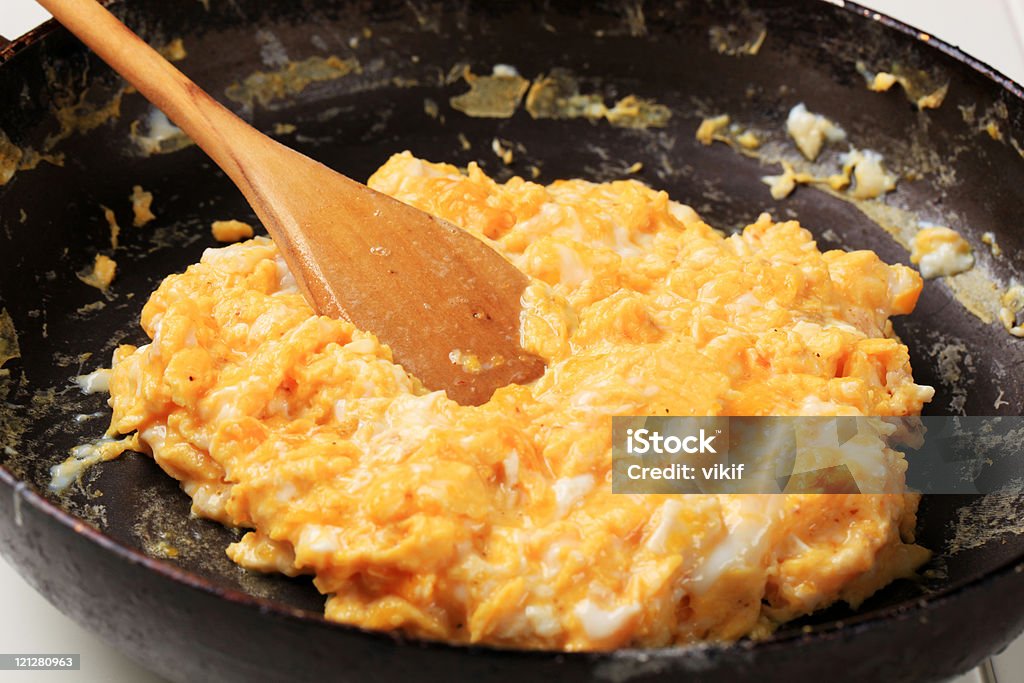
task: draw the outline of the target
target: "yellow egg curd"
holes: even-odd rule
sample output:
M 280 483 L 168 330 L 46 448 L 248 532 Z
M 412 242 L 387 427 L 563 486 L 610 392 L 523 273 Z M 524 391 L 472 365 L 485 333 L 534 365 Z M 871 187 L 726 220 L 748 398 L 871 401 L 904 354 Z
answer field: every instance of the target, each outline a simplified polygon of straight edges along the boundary
M 192 498 L 194 513 L 249 531 L 226 552 L 251 570 L 313 575 L 330 620 L 444 641 L 573 651 L 673 644 L 764 635 L 776 625 L 843 599 L 854 605 L 893 579 L 910 576 L 929 554 L 913 542 L 917 498 L 912 495 L 612 495 L 612 415 L 908 415 L 918 413 L 934 391 L 914 383 L 906 347 L 894 336 L 889 317 L 912 311 L 921 288 L 921 278 L 908 267 L 886 265 L 871 251 L 819 251 L 810 233 L 794 222 L 774 223 L 767 214 L 728 238 L 704 223 L 693 210 L 636 181 L 495 182 L 474 164 L 465 172 L 403 153 L 392 157 L 370 180 L 370 186 L 461 226 L 492 245 L 533 279 L 523 299 L 521 342 L 548 362 L 545 374 L 530 386 L 504 386 L 484 406 L 460 406 L 406 373 L 373 334 L 311 311 L 272 242 L 261 238 L 206 252 L 200 263 L 166 279 L 146 303 L 141 322 L 152 343 L 118 348 L 109 385 L 113 415 L 109 435 L 130 434 Z

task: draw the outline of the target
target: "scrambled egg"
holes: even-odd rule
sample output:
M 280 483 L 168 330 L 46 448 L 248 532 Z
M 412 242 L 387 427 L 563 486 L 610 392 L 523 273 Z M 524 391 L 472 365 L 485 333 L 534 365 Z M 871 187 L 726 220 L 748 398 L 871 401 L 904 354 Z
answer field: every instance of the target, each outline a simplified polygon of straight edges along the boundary
M 579 651 L 764 635 L 776 624 L 842 600 L 855 605 L 895 578 L 910 576 L 929 554 L 913 542 L 917 497 L 910 495 L 612 495 L 612 415 L 916 414 L 934 392 L 913 382 L 907 349 L 893 334 L 889 317 L 913 310 L 922 282 L 912 269 L 884 264 L 872 251 L 820 253 L 810 234 L 795 222 L 775 223 L 765 214 L 740 234 L 725 237 L 701 221 L 694 211 L 633 180 L 599 184 L 570 179 L 543 186 L 517 178 L 500 185 L 471 164 L 467 174 L 402 153 L 387 161 L 369 185 L 464 227 L 492 244 L 534 280 L 525 293 L 521 341 L 548 361 L 546 374 L 530 386 L 504 386 L 484 406 L 460 406 L 407 374 L 375 337 L 347 322 L 312 314 L 272 241 L 261 238 L 206 252 L 200 263 L 166 279 L 145 306 L 141 322 L 152 343 L 118 348 L 109 380 L 113 418 L 108 435 L 131 434 L 192 497 L 194 513 L 250 531 L 227 551 L 237 563 L 253 570 L 313 575 L 331 620 L 448 641 Z
M 810 112 L 802 102 L 792 108 L 787 119 L 787 131 L 794 141 L 801 152 L 808 160 L 813 161 L 817 158 L 826 142 L 838 142 L 846 139 L 846 132 L 824 116 Z
M 220 221 L 214 221 L 211 225 L 211 233 L 216 240 L 222 242 L 235 242 L 253 237 L 254 233 L 253 227 L 244 222 L 236 220 L 224 220 Z
M 923 228 L 915 235 L 912 242 L 911 262 L 919 266 L 921 276 L 927 279 L 958 274 L 971 269 L 975 261 L 971 246 L 959 233 L 947 227 L 935 226 Z

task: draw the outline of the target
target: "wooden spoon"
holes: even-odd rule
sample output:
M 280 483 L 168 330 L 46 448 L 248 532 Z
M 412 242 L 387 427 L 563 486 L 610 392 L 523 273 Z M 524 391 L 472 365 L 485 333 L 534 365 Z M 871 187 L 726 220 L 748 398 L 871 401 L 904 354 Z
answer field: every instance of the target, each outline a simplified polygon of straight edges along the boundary
M 344 318 L 375 334 L 392 349 L 394 359 L 431 389 L 444 389 L 451 398 L 463 404 L 483 404 L 501 385 L 530 382 L 544 372 L 543 360 L 523 350 L 518 339 L 522 296 L 528 278 L 485 243 L 451 224 L 362 185 L 260 133 L 225 108 L 164 59 L 95 0 L 37 0 L 44 7 L 190 136 L 236 184 L 273 238 L 305 296 L 317 313 Z

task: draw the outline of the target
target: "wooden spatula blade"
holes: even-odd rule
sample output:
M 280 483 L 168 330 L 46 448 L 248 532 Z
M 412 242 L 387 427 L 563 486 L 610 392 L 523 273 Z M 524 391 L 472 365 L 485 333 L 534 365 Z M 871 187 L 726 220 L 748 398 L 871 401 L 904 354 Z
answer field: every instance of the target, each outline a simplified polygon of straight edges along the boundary
M 262 220 L 279 222 L 271 230 L 287 262 L 305 264 L 298 268 L 297 280 L 318 313 L 347 318 L 362 329 L 372 331 L 391 348 L 395 360 L 430 388 L 444 389 L 452 399 L 464 404 L 484 403 L 500 385 L 531 382 L 544 372 L 543 360 L 523 350 L 520 343 L 521 296 L 528 283 L 526 276 L 488 245 L 462 229 L 351 180 L 303 156 L 307 187 L 316 190 L 292 194 L 289 203 L 302 203 L 283 214 L 279 200 Z M 290 225 L 297 215 L 302 217 L 303 225 Z M 288 164 L 293 174 L 297 165 L 294 160 Z

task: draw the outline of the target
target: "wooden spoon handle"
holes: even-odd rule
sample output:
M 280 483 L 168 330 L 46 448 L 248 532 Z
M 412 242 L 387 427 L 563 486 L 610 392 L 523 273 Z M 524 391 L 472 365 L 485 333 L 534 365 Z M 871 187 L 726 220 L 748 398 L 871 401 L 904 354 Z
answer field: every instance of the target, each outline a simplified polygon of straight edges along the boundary
M 291 188 L 281 179 L 295 178 L 297 169 L 318 164 L 258 131 L 214 99 L 95 0 L 36 0 L 185 132 L 229 177 L 242 193 L 278 246 L 310 303 L 318 312 L 338 315 L 337 311 L 325 311 L 311 295 L 304 273 L 317 265 L 302 253 L 306 237 L 293 219 L 288 202 L 312 203 L 308 197 L 282 190 Z M 336 173 L 338 182 L 355 187 L 359 184 Z
M 37 0 L 189 135 L 236 184 L 271 235 L 312 308 L 320 314 L 344 317 L 377 335 L 391 347 L 396 360 L 430 387 L 446 390 L 452 398 L 464 403 L 482 403 L 501 385 L 533 380 L 543 372 L 544 361 L 522 349 L 519 339 L 521 296 L 528 282 L 526 276 L 487 245 L 458 228 L 360 184 L 260 133 L 219 104 L 94 0 Z M 455 361 L 459 357 L 476 357 L 484 368 L 479 371 Z
M 269 140 L 207 94 L 95 0 L 36 0 L 42 6 L 136 88 L 140 93 L 161 110 L 222 168 L 250 200 L 253 189 L 242 170 L 242 163 L 237 157 L 237 150 L 244 149 L 253 137 Z

